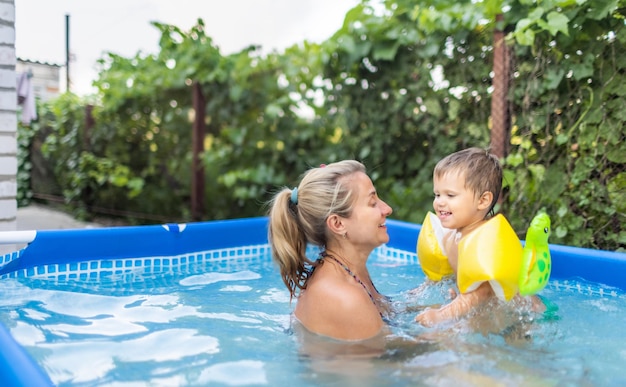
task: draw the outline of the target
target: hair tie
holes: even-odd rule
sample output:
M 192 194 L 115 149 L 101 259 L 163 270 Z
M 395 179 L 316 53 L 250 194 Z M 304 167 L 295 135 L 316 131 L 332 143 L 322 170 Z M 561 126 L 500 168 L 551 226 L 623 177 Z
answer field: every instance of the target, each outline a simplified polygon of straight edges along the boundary
M 291 196 L 290 201 L 295 205 L 299 204 L 298 203 L 298 188 L 296 187 L 294 187 L 291 192 Z

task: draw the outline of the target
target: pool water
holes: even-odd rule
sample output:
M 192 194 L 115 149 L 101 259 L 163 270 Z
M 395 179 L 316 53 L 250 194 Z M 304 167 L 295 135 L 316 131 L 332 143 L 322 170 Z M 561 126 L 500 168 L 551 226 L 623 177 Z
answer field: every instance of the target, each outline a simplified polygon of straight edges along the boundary
M 623 365 L 626 360 L 626 334 L 622 324 L 626 319 L 626 297 L 623 292 L 597 284 L 574 281 L 553 281 L 540 293 L 552 307 L 552 312 L 544 316 L 518 312 L 505 305 L 489 305 L 485 311 L 490 320 L 508 319 L 504 326 L 487 332 L 472 318 L 433 328 L 424 328 L 412 322 L 417 312 L 423 306 L 447 302 L 448 283 L 424 285 L 425 280 L 414 254 L 383 248 L 375 252 L 368 264 L 377 289 L 392 298 L 396 312 L 391 325 L 394 338 L 385 354 L 373 357 L 316 358 L 304 355 L 299 350 L 297 336 L 291 328 L 289 296 L 271 259 L 267 245 L 251 248 L 252 254 L 205 254 L 209 259 L 178 258 L 174 260 L 157 258 L 79 264 L 75 270 L 58 265 L 0 281 L 0 320 L 58 386 L 68 386 L 277 385 L 398 386 L 433 385 L 544 385 L 548 386 L 589 385 L 618 386 L 626 383 Z

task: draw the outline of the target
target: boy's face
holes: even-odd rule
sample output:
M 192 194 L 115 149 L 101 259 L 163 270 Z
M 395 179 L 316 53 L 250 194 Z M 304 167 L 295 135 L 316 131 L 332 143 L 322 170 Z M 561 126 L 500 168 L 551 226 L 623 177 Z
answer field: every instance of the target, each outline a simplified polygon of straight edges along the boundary
M 486 214 L 482 208 L 478 199 L 474 192 L 465 187 L 465 173 L 456 171 L 450 171 L 441 176 L 433 177 L 434 195 L 433 207 L 443 226 L 450 229 L 460 229 L 483 220 Z

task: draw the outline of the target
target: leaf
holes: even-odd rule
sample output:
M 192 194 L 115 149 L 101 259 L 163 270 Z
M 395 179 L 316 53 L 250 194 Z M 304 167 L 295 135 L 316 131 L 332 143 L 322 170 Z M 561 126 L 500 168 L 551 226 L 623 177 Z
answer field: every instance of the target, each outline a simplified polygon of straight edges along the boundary
M 592 5 L 588 8 L 588 12 L 586 13 L 586 17 L 596 20 L 600 20 L 604 18 L 616 9 L 619 3 L 619 0 L 594 0 L 589 4 Z
M 448 103 L 448 119 L 452 121 L 456 120 L 458 118 L 459 112 L 461 108 L 461 105 L 459 101 L 455 99 L 451 99 Z
M 541 19 L 545 11 L 542 7 L 538 7 L 534 9 L 529 13 L 528 18 L 532 21 L 536 21 Z
M 386 42 L 381 45 L 376 45 L 373 50 L 373 59 L 377 61 L 380 60 L 386 60 L 390 61 L 394 59 L 397 51 L 400 45 L 399 40 L 394 42 Z
M 427 40 L 426 44 L 422 45 L 419 49 L 418 51 L 422 57 L 428 58 L 429 57 L 433 57 L 437 55 L 440 51 L 440 46 L 438 42 L 428 41 Z
M 363 160 L 368 158 L 367 157 L 370 155 L 371 149 L 369 145 L 366 145 L 362 147 L 359 153 L 359 158 Z
M 610 179 L 607 183 L 607 189 L 609 197 L 612 203 L 620 213 L 626 213 L 626 172 L 620 172 L 614 177 Z
M 566 72 L 561 68 L 549 68 L 546 73 L 544 78 L 546 82 L 544 84 L 547 90 L 553 90 L 557 89 L 561 82 Z
M 238 84 L 232 86 L 229 90 L 230 97 L 233 102 L 237 102 L 241 97 L 244 91 L 242 87 Z
M 109 178 L 111 184 L 118 187 L 124 187 L 128 182 L 128 177 L 124 175 L 114 175 Z
M 515 178 L 516 176 L 514 172 L 510 170 L 506 169 L 503 172 L 503 188 L 506 187 L 511 187 L 513 182 L 514 183 L 516 179 Z
M 529 171 L 533 177 L 537 182 L 537 183 L 541 183 L 544 179 L 545 173 L 545 167 L 542 165 L 536 164 L 532 164 L 534 165 L 529 165 L 528 168 Z
M 526 18 L 523 18 L 518 21 L 516 25 L 515 32 L 522 32 L 528 28 L 529 28 L 532 23 L 533 23 L 530 19 Z
M 433 98 L 429 98 L 424 101 L 424 105 L 426 108 L 427 112 L 437 118 L 441 118 L 443 116 L 443 112 L 440 105 L 438 100 Z
M 560 238 L 564 238 L 568 233 L 568 229 L 565 227 L 561 225 L 559 225 L 554 229 L 556 237 Z
M 583 62 L 572 66 L 573 75 L 576 80 L 579 80 L 593 76 L 594 70 L 594 58 L 593 54 L 588 54 L 583 58 Z
M 485 16 L 491 19 L 495 18 L 496 15 L 502 13 L 502 6 L 503 0 L 485 0 L 484 2 L 485 12 Z
M 562 32 L 564 35 L 569 36 L 569 31 L 568 27 L 569 19 L 564 14 L 557 12 L 553 11 L 547 14 L 547 19 L 548 23 L 547 24 L 547 28 L 551 35 L 555 36 L 558 32 Z
M 523 46 L 532 46 L 534 42 L 535 38 L 535 33 L 534 31 L 530 29 L 525 29 L 527 30 L 519 31 L 514 31 L 513 35 L 518 43 Z
M 509 165 L 514 168 L 520 165 L 524 162 L 524 159 L 522 155 L 518 153 L 513 153 L 509 155 L 508 155 L 506 159 L 506 164 Z
M 283 114 L 283 110 L 282 109 L 279 105 L 272 103 L 266 107 L 265 112 L 270 118 L 276 118 L 282 115 Z

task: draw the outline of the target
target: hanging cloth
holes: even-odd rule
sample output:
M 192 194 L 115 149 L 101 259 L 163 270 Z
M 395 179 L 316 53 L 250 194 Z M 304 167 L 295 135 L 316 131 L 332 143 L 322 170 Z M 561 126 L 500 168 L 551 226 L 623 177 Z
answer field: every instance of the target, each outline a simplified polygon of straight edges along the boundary
M 35 96 L 31 79 L 33 74 L 29 71 L 21 74 L 18 79 L 17 88 L 18 105 L 22 105 L 21 119 L 22 123 L 29 126 L 32 121 L 37 119 Z

